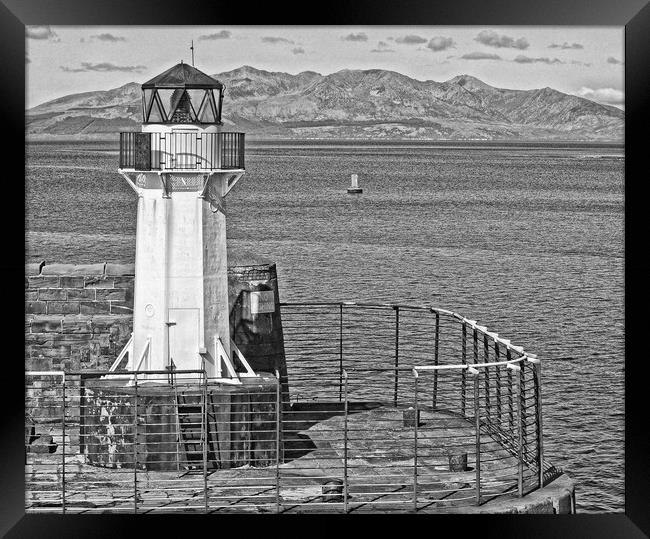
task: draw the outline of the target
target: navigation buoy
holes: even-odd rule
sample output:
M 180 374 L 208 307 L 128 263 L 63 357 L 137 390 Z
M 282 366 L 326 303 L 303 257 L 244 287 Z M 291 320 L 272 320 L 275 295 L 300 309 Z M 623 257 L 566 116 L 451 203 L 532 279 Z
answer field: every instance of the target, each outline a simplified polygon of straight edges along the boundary
M 352 174 L 351 177 L 351 184 L 347 191 L 350 194 L 358 194 L 363 192 L 362 188 L 358 187 L 358 175 L 356 174 Z

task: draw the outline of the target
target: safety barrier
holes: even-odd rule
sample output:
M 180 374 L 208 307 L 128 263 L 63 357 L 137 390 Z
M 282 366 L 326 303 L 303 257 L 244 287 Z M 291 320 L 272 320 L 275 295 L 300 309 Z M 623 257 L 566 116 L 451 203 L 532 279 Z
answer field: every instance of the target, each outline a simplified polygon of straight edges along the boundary
M 548 482 L 558 471 L 543 460 L 541 397 L 541 364 L 539 359 L 474 322 L 449 311 L 409 306 L 341 304 L 281 304 L 288 374 L 286 379 L 275 372 L 238 385 L 216 383 L 200 371 L 138 371 L 125 380 L 123 373 L 63 372 L 30 372 L 26 378 L 26 506 L 28 511 L 79 513 L 110 512 L 435 512 L 458 511 L 505 497 L 520 497 Z

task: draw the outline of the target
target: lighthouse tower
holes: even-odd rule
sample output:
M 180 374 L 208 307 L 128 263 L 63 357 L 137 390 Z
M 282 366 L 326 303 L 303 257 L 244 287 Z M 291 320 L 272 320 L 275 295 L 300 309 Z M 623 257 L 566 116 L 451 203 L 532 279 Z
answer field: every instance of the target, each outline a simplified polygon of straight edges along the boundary
M 244 173 L 244 133 L 223 132 L 221 119 L 224 85 L 192 66 L 182 62 L 142 84 L 142 132 L 120 133 L 120 173 L 138 195 L 135 272 L 133 337 L 124 352 L 128 354 L 127 371 L 204 369 L 209 377 L 238 380 L 241 371 L 248 376 L 255 375 L 230 339 L 226 247 L 226 219 L 224 199 Z

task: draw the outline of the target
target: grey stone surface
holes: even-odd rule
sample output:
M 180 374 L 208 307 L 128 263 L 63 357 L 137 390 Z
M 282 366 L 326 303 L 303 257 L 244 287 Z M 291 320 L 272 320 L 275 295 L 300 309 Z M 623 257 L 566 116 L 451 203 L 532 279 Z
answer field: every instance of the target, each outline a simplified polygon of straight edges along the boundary
M 42 267 L 41 272 L 42 275 L 55 275 L 71 277 L 72 276 L 82 276 L 103 275 L 106 263 L 101 263 L 99 264 L 82 264 L 78 265 L 70 264 L 47 264 Z
M 135 276 L 135 264 L 106 263 L 105 271 L 105 275 L 110 276 Z

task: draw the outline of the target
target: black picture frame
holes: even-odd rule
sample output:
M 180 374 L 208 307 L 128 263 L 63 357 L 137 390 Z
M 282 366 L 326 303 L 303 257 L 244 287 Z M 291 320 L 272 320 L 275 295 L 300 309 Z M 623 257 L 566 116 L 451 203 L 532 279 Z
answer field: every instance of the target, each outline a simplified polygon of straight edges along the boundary
M 647 226 L 643 218 L 646 176 L 641 159 L 647 151 L 645 137 L 649 124 L 648 101 L 650 94 L 650 7 L 645 0 L 505 0 L 490 3 L 477 0 L 456 0 L 444 2 L 368 0 L 327 4 L 327 9 L 306 10 L 306 4 L 292 6 L 268 2 L 231 2 L 197 0 L 180 4 L 169 0 L 56 0 L 0 0 L 0 35 L 3 64 L 2 104 L 5 117 L 5 158 L 18 170 L 8 173 L 6 166 L 3 186 L 6 211 L 2 212 L 4 249 L 0 267 L 5 286 L 2 414 L 0 532 L 7 537 L 113 537 L 135 531 L 152 536 L 162 528 L 167 536 L 174 533 L 197 534 L 199 523 L 218 533 L 227 533 L 223 523 L 242 525 L 249 536 L 253 525 L 262 526 L 271 533 L 270 524 L 248 515 L 242 518 L 201 517 L 197 515 L 136 519 L 119 516 L 53 516 L 24 514 L 23 380 L 23 343 L 18 336 L 24 334 L 17 312 L 22 292 L 17 284 L 24 273 L 24 237 L 17 231 L 24 216 L 24 183 L 18 179 L 24 174 L 24 137 L 25 25 L 213 24 L 289 24 L 475 25 L 592 25 L 625 26 L 625 157 L 625 283 L 626 411 L 625 514 L 553 516 L 447 516 L 418 521 L 426 533 L 440 533 L 441 525 L 451 527 L 455 536 L 471 529 L 483 537 L 642 537 L 650 535 L 650 446 L 648 434 L 645 367 L 647 354 L 641 346 L 645 320 L 642 311 L 635 312 L 635 308 L 647 305 L 646 277 L 650 269 L 643 249 Z M 280 533 L 288 533 L 288 527 L 302 526 L 302 536 L 316 528 L 293 516 L 278 523 Z M 340 522 L 328 530 L 338 534 L 350 525 Z M 372 523 L 382 526 L 383 516 L 372 516 Z

